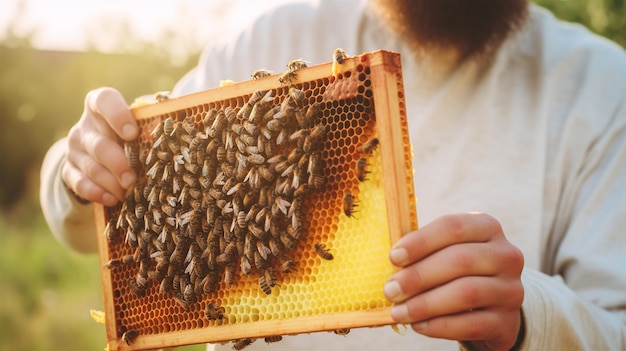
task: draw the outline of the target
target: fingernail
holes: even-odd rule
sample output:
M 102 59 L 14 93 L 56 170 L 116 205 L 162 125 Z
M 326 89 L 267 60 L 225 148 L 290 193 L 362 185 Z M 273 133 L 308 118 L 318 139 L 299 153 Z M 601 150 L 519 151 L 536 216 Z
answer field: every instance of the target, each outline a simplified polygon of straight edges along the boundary
M 135 177 L 133 173 L 131 172 L 126 172 L 122 174 L 121 179 L 121 185 L 126 189 L 130 188 L 133 184 L 135 181 Z
M 392 306 L 391 311 L 391 315 L 394 320 L 395 321 L 400 323 L 404 322 L 408 320 L 408 310 L 405 304 L 400 304 Z
M 127 140 L 134 138 L 136 133 L 136 128 L 134 125 L 130 124 L 125 124 L 122 128 L 122 137 Z
M 399 283 L 398 282 L 394 280 L 390 280 L 385 284 L 384 289 L 384 293 L 387 298 L 388 299 L 393 302 L 396 302 L 402 294 L 402 290 Z
M 413 324 L 412 325 L 413 330 L 417 332 L 423 331 L 427 328 L 428 324 L 428 322 L 426 321 L 422 321 L 424 322 L 421 322 Z
M 407 251 L 403 248 L 399 247 L 401 248 L 393 248 L 390 252 L 389 256 L 391 261 L 394 265 L 398 265 L 400 266 L 405 264 L 408 259 L 408 255 Z

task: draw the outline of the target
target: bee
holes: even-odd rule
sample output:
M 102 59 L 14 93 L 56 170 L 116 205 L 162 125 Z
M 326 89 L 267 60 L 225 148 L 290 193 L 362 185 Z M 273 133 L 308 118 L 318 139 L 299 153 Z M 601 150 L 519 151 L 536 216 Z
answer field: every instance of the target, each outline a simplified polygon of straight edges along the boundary
M 295 247 L 294 241 L 293 240 L 290 235 L 289 235 L 285 232 L 284 232 L 280 234 L 280 239 L 282 243 L 288 250 L 292 251 Z
M 267 280 L 266 275 L 263 275 L 259 277 L 259 286 L 262 291 L 267 295 L 271 294 L 271 290 L 272 286 L 271 287 Z
M 270 343 L 278 342 L 282 340 L 282 336 L 278 335 L 274 335 L 276 336 L 269 336 L 264 338 L 264 341 L 269 344 Z
M 135 255 L 126 255 L 119 259 L 112 259 L 105 263 L 105 267 L 109 269 L 111 269 L 120 266 L 124 264 L 129 264 L 135 261 L 134 256 Z
M 256 244 L 258 253 L 259 253 L 264 260 L 267 260 L 269 255 L 272 253 L 270 249 L 261 241 L 257 241 Z
M 212 274 L 210 273 L 204 277 L 202 281 L 203 289 L 204 294 L 209 294 L 215 291 L 219 282 L 216 274 Z
M 269 238 L 268 243 L 268 245 L 272 254 L 275 256 L 279 256 L 281 253 L 281 248 L 279 244 L 276 239 L 272 237 L 273 238 Z
M 126 344 L 130 346 L 131 345 L 135 342 L 139 334 L 136 330 L 126 330 L 122 335 L 122 339 Z
M 336 77 L 339 72 L 339 65 L 343 64 L 347 56 L 346 51 L 341 48 L 336 48 L 333 52 L 332 74 L 332 75 Z
M 256 251 L 254 253 L 254 261 L 255 267 L 259 270 L 261 270 L 266 267 L 266 262 L 259 253 L 260 252 Z
M 350 329 L 348 328 L 339 328 L 341 329 L 336 329 L 332 331 L 335 333 L 335 334 L 344 336 L 350 333 Z
M 223 131 L 227 124 L 227 119 L 225 114 L 223 110 L 219 110 L 216 115 L 215 119 L 211 125 L 207 130 L 207 134 L 211 137 L 213 138 L 217 138 L 221 133 Z
M 346 193 L 343 199 L 343 210 L 344 214 L 348 217 L 354 217 L 355 209 L 357 206 L 355 200 L 356 202 L 356 200 L 355 196 L 350 193 Z
M 308 107 L 304 116 L 304 120 L 303 121 L 304 125 L 303 127 L 312 125 L 315 121 L 317 119 L 318 115 L 322 108 L 322 107 L 321 103 L 317 102 L 315 102 Z
M 278 79 L 280 84 L 286 84 L 290 83 L 295 79 L 296 75 L 297 74 L 293 71 L 289 70 L 281 74 Z
M 174 301 L 185 311 L 189 311 L 189 305 L 187 301 L 179 294 L 177 294 L 177 295 L 173 297 Z
M 363 154 L 365 154 L 370 155 L 375 149 L 378 146 L 379 142 L 378 138 L 374 137 L 372 137 L 362 145 L 362 150 Z
M 281 267 L 281 273 L 288 273 L 292 272 L 295 268 L 296 267 L 296 263 L 294 261 L 290 260 L 285 260 L 287 261 L 282 262 Z
M 234 284 L 235 272 L 235 265 L 231 264 L 227 264 L 225 268 L 224 273 L 224 282 L 228 285 L 232 285 Z
M 135 170 L 137 170 L 139 166 L 140 162 L 139 157 L 139 151 L 137 146 L 136 143 L 135 143 L 128 142 L 124 143 L 124 148 L 127 159 L 128 157 L 130 167 Z
M 158 102 L 162 102 L 168 100 L 170 92 L 168 91 L 159 91 L 154 94 L 154 99 Z
M 290 87 L 288 92 L 288 96 L 295 101 L 301 101 L 303 98 L 304 100 L 304 92 L 301 90 L 294 87 Z
M 265 162 L 265 157 L 264 157 L 260 154 L 250 154 L 249 156 L 248 154 L 247 161 L 250 163 L 257 165 L 263 165 Z
M 233 350 L 241 350 L 253 343 L 252 339 L 248 338 L 243 338 L 245 339 L 237 339 L 233 341 Z
M 227 106 L 224 110 L 224 113 L 228 122 L 230 123 L 234 123 L 237 117 L 236 113 L 232 107 L 231 106 Z
M 260 69 L 253 71 L 251 75 L 251 78 L 255 80 L 258 79 L 269 76 L 273 73 L 272 71 L 265 69 Z
M 251 265 L 246 256 L 241 256 L 240 261 L 240 266 L 241 270 L 244 274 L 248 275 L 251 273 L 251 269 L 252 269 Z
M 164 134 L 168 136 L 170 136 L 173 134 L 174 130 L 174 121 L 170 118 L 172 117 L 167 117 L 163 122 L 163 127 L 162 129 Z
M 366 170 L 367 164 L 367 159 L 363 157 L 362 157 L 357 160 L 356 167 L 356 171 L 357 179 L 361 182 L 365 181 L 366 179 L 366 175 L 370 172 Z
M 213 108 L 211 108 L 205 115 L 202 120 L 202 124 L 203 124 L 205 128 L 207 128 L 211 126 L 217 115 L 217 109 Z
M 296 59 L 289 61 L 286 66 L 290 72 L 295 72 L 296 70 L 308 67 L 308 62 L 303 60 L 304 59 Z
M 344 49 L 340 48 L 336 48 L 333 52 L 333 61 L 338 63 L 339 64 L 343 64 L 345 59 L 348 57 Z
M 333 260 L 334 256 L 331 254 L 329 249 L 327 249 L 325 245 L 321 243 L 316 243 L 315 246 L 315 250 L 319 256 L 325 260 Z
M 205 315 L 208 320 L 220 320 L 225 318 L 224 314 L 225 312 L 225 308 L 216 303 L 209 302 L 205 311 Z

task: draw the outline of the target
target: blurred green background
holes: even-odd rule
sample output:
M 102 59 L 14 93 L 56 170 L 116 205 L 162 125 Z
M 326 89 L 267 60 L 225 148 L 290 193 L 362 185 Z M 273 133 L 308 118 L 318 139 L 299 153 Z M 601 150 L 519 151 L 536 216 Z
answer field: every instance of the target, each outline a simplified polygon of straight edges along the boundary
M 102 309 L 102 302 L 98 259 L 97 255 L 80 255 L 65 248 L 52 237 L 42 217 L 38 202 L 39 167 L 47 148 L 56 140 L 64 135 L 80 116 L 85 92 L 101 86 L 114 86 L 129 98 L 161 90 L 170 90 L 176 82 L 197 61 L 198 49 L 192 49 L 185 57 L 174 60 L 170 48 L 180 45 L 180 33 L 173 31 L 156 43 L 142 41 L 129 33 L 121 33 L 118 54 L 106 54 L 91 50 L 83 52 L 44 51 L 34 49 L 31 42 L 32 35 L 16 35 L 12 27 L 8 26 L 0 41 L 0 166 L 0 350 L 101 350 L 105 345 L 104 326 L 93 322 L 89 315 L 89 309 Z M 626 6 L 623 0 L 535 0 L 540 4 L 550 9 L 561 19 L 582 23 L 595 32 L 626 46 Z M 180 349 L 203 350 L 200 345 Z

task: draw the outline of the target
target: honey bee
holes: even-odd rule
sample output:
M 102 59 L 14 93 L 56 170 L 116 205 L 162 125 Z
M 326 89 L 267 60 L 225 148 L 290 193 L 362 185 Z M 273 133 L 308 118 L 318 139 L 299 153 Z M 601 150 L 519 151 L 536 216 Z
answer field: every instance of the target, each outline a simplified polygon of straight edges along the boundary
M 187 301 L 179 294 L 178 294 L 172 298 L 184 311 L 189 311 L 189 305 Z
M 336 329 L 332 331 L 335 333 L 335 334 L 344 336 L 350 333 L 350 329 L 348 328 L 339 328 L 341 329 Z
M 271 294 L 271 288 L 272 288 L 268 282 L 265 275 L 263 275 L 259 277 L 259 286 L 262 291 L 267 295 Z
M 297 74 L 293 71 L 289 70 L 281 74 L 278 79 L 280 84 L 286 84 L 290 83 L 295 79 L 296 75 Z
M 304 59 L 296 59 L 289 61 L 286 66 L 290 72 L 295 72 L 296 70 L 308 67 L 308 62 L 303 60 Z
M 336 77 L 338 75 L 339 71 L 339 65 L 343 64 L 343 63 L 347 57 L 346 51 L 341 48 L 336 48 L 333 52 L 332 74 L 332 75 Z
M 333 61 L 337 62 L 339 64 L 343 64 L 345 59 L 348 57 L 344 49 L 340 48 L 336 48 L 333 52 Z
M 366 170 L 367 164 L 367 159 L 363 157 L 362 157 L 357 160 L 356 167 L 356 171 L 357 179 L 361 182 L 365 181 L 366 179 L 366 175 L 370 173 Z
M 315 102 L 308 107 L 304 116 L 304 126 L 302 127 L 307 127 L 313 124 L 317 118 L 318 115 L 322 108 L 322 107 L 321 103 L 317 102 Z
M 236 113 L 232 107 L 231 106 L 227 106 L 224 110 L 224 113 L 228 122 L 230 123 L 234 123 L 235 122 L 237 117 Z
M 225 308 L 216 303 L 209 302 L 205 311 L 205 315 L 208 320 L 220 320 L 225 318 L 224 314 L 225 312 Z
M 215 291 L 217 287 L 218 283 L 218 280 L 217 275 L 209 273 L 209 274 L 205 276 L 202 281 L 203 287 L 203 291 L 205 294 L 209 294 Z
M 251 75 L 251 78 L 255 80 L 258 79 L 269 76 L 273 73 L 272 71 L 265 69 L 260 69 L 253 71 Z
M 126 344 L 130 346 L 131 345 L 135 342 L 139 334 L 136 330 L 126 330 L 122 335 L 122 339 Z
M 294 261 L 290 260 L 285 260 L 287 261 L 282 262 L 281 267 L 281 273 L 288 273 L 292 272 L 295 268 L 296 267 L 296 263 Z
M 280 239 L 282 243 L 287 249 L 291 251 L 292 250 L 295 248 L 295 245 L 293 240 L 290 235 L 289 235 L 285 232 L 284 232 L 280 234 Z
M 139 157 L 139 151 L 137 145 L 134 143 L 133 143 L 128 142 L 124 143 L 124 148 L 127 159 L 128 157 L 129 164 L 132 169 L 137 170 L 139 166 L 140 162 Z
M 272 254 L 275 256 L 279 256 L 281 253 L 281 248 L 276 239 L 272 237 L 268 241 L 268 245 Z
M 278 342 L 282 340 L 282 336 L 278 335 L 274 335 L 276 336 L 269 336 L 264 338 L 264 341 L 269 344 L 269 343 L 273 343 Z
M 233 350 L 241 350 L 253 343 L 252 339 L 248 338 L 243 338 L 245 339 L 237 339 L 233 341 Z
M 174 129 L 174 121 L 169 117 L 167 117 L 163 122 L 163 127 L 162 129 L 164 134 L 168 136 L 169 136 L 173 135 Z
M 270 249 L 261 241 L 258 241 L 256 242 L 257 250 L 261 256 L 264 260 L 267 260 L 269 255 L 272 253 Z
M 378 146 L 379 142 L 378 138 L 374 137 L 372 137 L 362 145 L 362 150 L 363 154 L 365 154 L 370 155 L 375 149 Z
M 290 87 L 288 92 L 288 96 L 292 99 L 296 101 L 300 101 L 305 98 L 303 97 L 305 96 L 303 91 L 294 87 Z
M 333 260 L 334 256 L 331 254 L 329 249 L 327 249 L 325 245 L 321 243 L 316 243 L 315 246 L 315 250 L 319 256 L 325 260 Z
M 251 269 L 252 269 L 251 265 L 247 258 L 245 256 L 241 256 L 240 261 L 240 267 L 243 273 L 247 275 L 248 275 L 251 273 Z
M 232 285 L 234 284 L 235 272 L 235 265 L 231 264 L 227 264 L 225 268 L 224 273 L 224 282 L 228 285 Z
M 350 193 L 346 193 L 343 199 L 343 210 L 344 214 L 348 217 L 354 217 L 355 209 L 357 206 L 355 200 L 356 202 L 356 200 L 355 196 Z

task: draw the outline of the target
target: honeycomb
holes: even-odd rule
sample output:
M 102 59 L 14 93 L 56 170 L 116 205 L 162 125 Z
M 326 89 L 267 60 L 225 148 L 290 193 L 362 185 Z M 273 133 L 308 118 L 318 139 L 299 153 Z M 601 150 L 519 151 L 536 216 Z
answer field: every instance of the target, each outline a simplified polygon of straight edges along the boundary
M 142 131 L 136 141 L 124 145 L 130 162 L 140 176 L 137 183 L 120 206 L 96 208 L 103 287 L 109 350 L 139 350 L 207 342 L 231 342 L 237 350 L 264 336 L 267 342 L 280 341 L 280 336 L 326 330 L 345 336 L 350 328 L 379 326 L 393 323 L 389 315 L 390 302 L 386 300 L 381 289 L 394 270 L 387 257 L 391 245 L 404 233 L 417 227 L 411 160 L 399 54 L 386 51 L 377 51 L 318 65 L 309 67 L 294 60 L 288 64 L 289 70 L 279 75 L 256 71 L 251 80 L 172 99 L 159 95 L 158 102 L 132 108 Z

